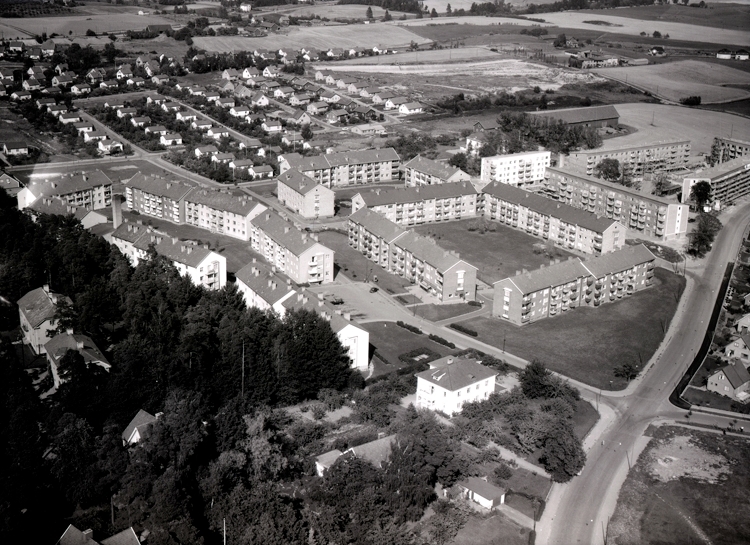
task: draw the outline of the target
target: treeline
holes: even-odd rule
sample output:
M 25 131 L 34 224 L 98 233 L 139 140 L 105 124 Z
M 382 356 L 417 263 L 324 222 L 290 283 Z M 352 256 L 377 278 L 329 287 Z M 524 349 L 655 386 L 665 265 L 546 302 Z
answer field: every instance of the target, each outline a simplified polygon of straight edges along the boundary
M 422 9 L 420 3 L 416 0 L 339 0 L 339 5 L 344 5 L 353 4 L 377 6 L 387 10 L 422 14 Z
M 621 7 L 648 5 L 652 5 L 656 2 L 653 0 L 598 0 L 594 1 L 586 0 L 559 0 L 549 4 L 538 5 L 536 4 L 530 4 L 523 12 L 529 14 L 588 9 L 609 9 Z

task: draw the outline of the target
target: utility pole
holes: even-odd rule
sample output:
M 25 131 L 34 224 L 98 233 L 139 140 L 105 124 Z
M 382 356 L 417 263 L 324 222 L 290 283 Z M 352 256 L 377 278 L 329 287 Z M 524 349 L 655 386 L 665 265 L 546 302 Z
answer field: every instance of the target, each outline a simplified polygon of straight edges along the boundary
M 243 339 L 242 354 L 242 377 L 241 392 L 243 400 L 244 400 L 244 387 L 245 373 L 244 368 L 245 354 L 245 350 L 244 341 Z

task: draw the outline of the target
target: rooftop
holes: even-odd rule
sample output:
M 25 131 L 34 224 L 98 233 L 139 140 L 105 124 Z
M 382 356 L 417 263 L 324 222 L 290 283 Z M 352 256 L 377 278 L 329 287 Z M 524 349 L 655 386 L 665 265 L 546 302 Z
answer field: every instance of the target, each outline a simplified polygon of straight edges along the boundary
M 72 305 L 72 301 L 63 295 L 50 291 L 48 286 L 37 288 L 25 294 L 18 302 L 19 310 L 23 313 L 31 327 L 36 328 L 45 321 L 53 319 L 56 309 L 56 305 L 58 301 L 63 299 Z
M 561 285 L 572 281 L 580 277 L 585 277 L 589 275 L 589 271 L 584 267 L 580 260 L 576 258 L 557 263 L 529 272 L 525 272 L 508 278 L 523 294 L 532 293 L 541 290 Z M 503 282 L 503 280 L 497 282 Z
M 57 335 L 46 343 L 45 347 L 48 357 L 51 357 L 56 366 L 69 350 L 77 351 L 83 358 L 86 364 L 95 363 L 102 363 L 107 367 L 111 366 L 104 355 L 91 338 L 85 335 L 66 332 Z
M 634 246 L 626 246 L 619 250 L 591 258 L 583 262 L 583 266 L 594 276 L 598 278 L 604 277 L 608 274 L 618 273 L 631 268 L 637 265 L 655 260 L 655 256 L 642 244 Z
M 467 387 L 487 379 L 495 377 L 498 373 L 494 370 L 485 366 L 473 359 L 457 359 L 452 356 L 447 356 L 432 362 L 430 369 L 416 374 L 417 377 L 450 391 L 456 391 Z
M 126 183 L 126 187 L 137 189 L 149 194 L 167 198 L 174 201 L 178 201 L 187 195 L 193 187 L 178 181 L 174 181 L 155 175 L 146 175 L 138 173 Z
M 460 262 L 464 263 L 469 267 L 476 269 L 474 266 L 462 260 L 459 255 L 441 248 L 433 238 L 420 235 L 411 229 L 396 241 L 396 245 L 406 251 L 411 253 L 414 257 L 430 265 L 442 274 Z
M 279 175 L 277 179 L 279 183 L 281 183 L 289 187 L 298 193 L 305 195 L 315 189 L 318 185 L 313 179 L 301 173 L 295 169 L 291 169 Z M 326 191 L 330 192 L 331 190 L 321 185 Z
M 713 180 L 729 174 L 733 174 L 736 172 L 743 172 L 750 169 L 750 155 L 744 155 L 708 168 L 696 171 L 685 178 L 705 178 Z
M 596 106 L 577 108 L 571 108 L 554 110 L 529 112 L 533 115 L 561 120 L 566 123 L 582 123 L 602 120 L 606 119 L 619 118 L 619 114 L 614 106 L 609 105 L 603 106 Z
M 743 364 L 739 363 L 740 364 L 731 364 L 722 368 L 717 372 L 723 372 L 732 386 L 735 389 L 740 387 L 750 381 L 750 374 Z
M 266 211 L 251 220 L 252 225 L 256 227 L 277 244 L 298 256 L 314 246 L 320 243 L 309 235 L 309 234 L 298 229 L 293 222 L 286 220 L 274 212 Z
M 42 181 L 34 181 L 28 184 L 27 188 L 36 196 L 64 195 L 81 191 L 89 190 L 98 187 L 112 185 L 112 181 L 109 177 L 99 170 L 89 172 L 82 172 L 56 177 L 52 179 L 46 179 Z
M 418 202 L 435 199 L 436 200 L 471 195 L 479 194 L 472 184 L 466 181 L 453 183 L 437 184 L 414 187 L 403 188 L 373 189 L 369 191 L 359 193 L 368 207 L 380 206 L 390 204 L 409 203 Z
M 368 461 L 377 467 L 380 467 L 382 463 L 386 462 L 391 452 L 391 447 L 397 436 L 394 434 L 376 440 L 371 442 L 348 449 L 347 452 L 351 452 L 357 457 Z
M 142 409 L 138 411 L 138 412 L 125 429 L 122 434 L 122 439 L 129 442 L 135 430 L 142 427 L 145 428 L 157 421 L 155 416 Z M 141 437 L 145 436 L 142 429 L 139 430 Z
M 243 283 L 271 306 L 288 295 L 291 292 L 295 292 L 295 287 L 286 277 L 275 271 L 275 268 L 260 262 L 253 262 L 246 265 L 236 273 L 236 279 Z
M 404 234 L 406 231 L 393 222 L 389 220 L 381 215 L 366 208 L 362 208 L 349 216 L 349 220 L 357 224 L 361 225 L 367 230 L 388 243 L 392 242 Z
M 240 196 L 236 196 L 224 191 L 194 188 L 185 198 L 186 202 L 190 202 L 198 204 L 204 205 L 210 208 L 243 216 L 247 216 L 258 209 L 258 207 L 262 207 L 260 211 L 265 210 L 266 207 L 256 201 L 251 197 L 244 194 Z
M 561 176 L 583 180 L 587 183 L 595 185 L 614 192 L 635 195 L 639 199 L 643 201 L 650 201 L 663 206 L 678 203 L 665 198 L 647 194 L 635 189 L 626 187 L 622 185 L 610 182 L 564 168 L 556 167 L 547 167 L 547 173 L 561 175 Z
M 455 167 L 449 166 L 443 163 L 436 161 L 418 155 L 404 164 L 404 168 L 411 168 L 419 172 L 434 176 L 443 180 L 448 180 L 457 173 L 464 172 Z M 468 174 L 464 173 L 468 178 Z

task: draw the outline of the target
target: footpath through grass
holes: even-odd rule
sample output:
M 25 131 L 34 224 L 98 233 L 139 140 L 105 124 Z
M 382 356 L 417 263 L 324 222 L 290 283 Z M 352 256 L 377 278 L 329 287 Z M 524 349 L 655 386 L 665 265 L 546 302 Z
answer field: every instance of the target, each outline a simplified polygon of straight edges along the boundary
M 669 325 L 685 286 L 685 279 L 662 268 L 655 268 L 654 286 L 622 300 L 595 308 L 581 307 L 562 315 L 519 327 L 496 318 L 480 317 L 461 322 L 465 326 L 478 332 L 479 340 L 502 349 L 504 344 L 507 352 L 528 360 L 539 359 L 550 369 L 595 387 L 618 390 L 627 387 L 627 381 L 614 376 L 614 369 L 628 362 L 643 366 L 657 349 Z

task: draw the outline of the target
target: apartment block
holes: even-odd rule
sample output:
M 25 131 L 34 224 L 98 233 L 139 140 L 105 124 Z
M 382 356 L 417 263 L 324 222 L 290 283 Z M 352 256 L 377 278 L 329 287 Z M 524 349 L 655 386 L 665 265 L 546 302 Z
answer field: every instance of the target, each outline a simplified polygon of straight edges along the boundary
M 464 181 L 468 182 L 471 180 L 471 176 L 460 169 L 418 155 L 403 165 L 405 185 L 411 187 L 449 183 Z
M 666 240 L 679 238 L 687 232 L 688 206 L 660 197 L 644 194 L 637 190 L 559 168 L 547 168 L 547 177 L 539 192 L 559 201 L 601 216 L 619 221 L 627 229 Z
M 175 181 L 170 181 L 158 176 L 138 173 L 125 184 L 125 197 L 128 208 L 141 214 L 166 220 L 176 224 L 185 224 L 185 207 L 184 198 L 194 187 Z
M 224 191 L 194 188 L 188 192 L 184 199 L 185 223 L 216 233 L 222 234 L 245 241 L 251 241 L 251 220 L 266 210 L 267 207 L 247 195 L 236 196 Z
M 718 145 L 719 149 L 719 162 L 721 163 L 744 156 L 750 155 L 750 142 L 729 138 L 722 138 L 718 137 L 714 139 L 714 145 Z
M 280 164 L 280 172 L 282 173 L 293 168 L 305 175 L 310 177 L 318 183 L 330 188 L 333 187 L 383 182 L 397 179 L 400 162 L 400 158 L 393 148 L 385 148 L 339 152 L 311 157 L 305 157 L 294 153 L 285 155 L 283 160 Z
M 473 301 L 476 295 L 476 276 L 477 268 L 461 259 L 459 255 L 440 248 L 432 238 L 420 236 L 413 231 L 405 231 L 394 223 L 377 213 L 366 209 L 361 209 L 350 216 L 348 226 L 350 245 L 362 252 L 370 259 L 378 263 L 390 272 L 406 278 L 442 302 Z
M 585 173 L 590 176 L 594 175 L 595 168 L 603 159 L 614 159 L 618 161 L 624 171 L 635 177 L 641 177 L 647 172 L 672 171 L 685 168 L 689 162 L 691 147 L 690 141 L 676 141 L 660 142 L 636 146 L 612 149 L 583 150 L 570 153 L 569 157 L 561 157 L 560 165 Z
M 19 210 L 26 208 L 38 198 L 56 196 L 65 200 L 68 205 L 97 210 L 110 206 L 112 194 L 112 181 L 104 172 L 96 171 L 76 173 L 41 181 L 33 181 L 27 184 L 16 196 Z
M 281 173 L 277 179 L 277 197 L 279 202 L 305 219 L 312 219 L 322 217 L 330 217 L 334 216 L 335 198 L 335 193 L 326 186 L 318 184 L 311 178 L 294 169 Z
M 537 184 L 545 178 L 546 168 L 550 166 L 551 153 L 547 151 L 540 152 L 527 152 L 505 155 L 499 155 L 481 158 L 481 183 L 498 182 L 515 186 L 523 187 Z
M 281 317 L 286 310 L 282 303 L 296 293 L 296 287 L 291 283 L 291 279 L 278 273 L 275 267 L 254 260 L 245 266 L 236 273 L 236 284 L 238 289 L 249 308 L 257 308 L 263 311 L 269 310 L 275 312 Z
M 643 244 L 622 249 L 584 261 L 574 258 L 560 262 L 556 262 L 531 272 L 519 271 L 516 275 L 494 283 L 493 314 L 519 326 L 564 313 L 581 306 L 597 307 L 604 303 L 613 302 L 651 286 L 653 282 L 654 256 Z
M 476 217 L 481 207 L 481 196 L 471 183 L 464 182 L 392 189 L 382 189 L 378 188 L 356 194 L 352 198 L 352 213 L 366 207 L 381 214 L 398 225 L 406 226 Z
M 272 212 L 267 211 L 251 220 L 251 238 L 252 248 L 263 255 L 267 262 L 276 267 L 278 271 L 287 275 L 297 284 L 329 283 L 333 281 L 334 251 L 319 243 L 317 235 L 306 232 L 301 230 L 291 222 Z
M 685 177 L 682 186 L 682 202 L 689 202 L 692 185 L 705 180 L 711 185 L 711 196 L 714 203 L 721 207 L 729 205 L 737 199 L 750 193 L 750 155 L 743 155 L 708 168 L 699 170 Z
M 625 243 L 626 229 L 618 221 L 597 215 L 516 187 L 497 182 L 493 182 L 483 188 L 484 204 L 483 209 L 485 218 L 516 228 L 565 248 L 595 255 L 611 252 L 622 248 Z

